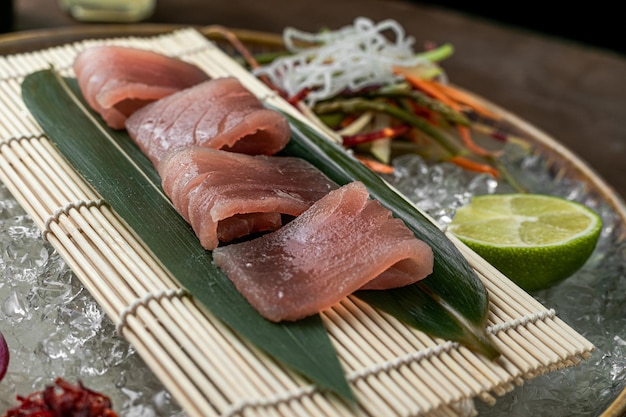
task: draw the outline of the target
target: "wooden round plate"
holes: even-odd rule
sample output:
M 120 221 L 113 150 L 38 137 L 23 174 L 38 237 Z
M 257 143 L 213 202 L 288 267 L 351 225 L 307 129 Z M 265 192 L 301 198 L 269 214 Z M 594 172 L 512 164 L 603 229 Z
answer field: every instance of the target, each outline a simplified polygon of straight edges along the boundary
M 621 219 L 619 234 L 620 241 L 626 238 L 626 204 L 600 176 L 581 159 L 553 138 L 524 120 L 478 96 L 477 99 L 500 115 L 549 160 L 558 176 L 580 180 L 586 184 L 589 193 L 607 203 Z M 33 51 L 90 38 L 106 38 L 116 36 L 149 36 L 167 32 L 184 27 L 180 25 L 156 24 L 141 24 L 139 25 L 93 25 L 75 26 L 64 28 L 13 33 L 0 35 L 0 54 L 5 55 Z M 279 35 L 242 29 L 231 29 L 243 43 L 253 48 L 271 49 L 275 50 L 282 47 L 282 40 Z M 626 415 L 626 388 L 601 415 L 601 417 L 618 417 Z M 221 28 L 214 26 L 197 28 L 206 36 L 214 41 L 226 44 Z

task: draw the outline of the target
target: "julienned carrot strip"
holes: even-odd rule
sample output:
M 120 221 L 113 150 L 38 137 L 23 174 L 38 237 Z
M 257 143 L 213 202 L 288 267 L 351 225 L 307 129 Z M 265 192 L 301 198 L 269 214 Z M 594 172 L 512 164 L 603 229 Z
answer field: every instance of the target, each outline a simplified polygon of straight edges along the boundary
M 449 161 L 463 168 L 471 171 L 491 174 L 494 178 L 499 178 L 500 174 L 496 169 L 488 165 L 473 161 L 464 157 L 456 156 Z
M 421 90 L 455 110 L 460 111 L 462 106 L 453 98 L 448 95 L 447 92 L 440 88 L 442 84 L 435 81 L 417 77 L 402 69 L 396 69 L 396 71 L 404 76 L 406 80 L 416 88 Z M 492 155 L 492 152 L 483 148 L 474 142 L 468 128 L 464 126 L 457 126 L 457 129 L 466 147 L 471 151 L 481 156 Z
M 374 160 L 370 158 L 365 157 L 358 155 L 354 155 L 358 160 L 370 169 L 375 172 L 382 174 L 392 174 L 394 170 L 392 166 Z
M 397 70 L 398 73 L 404 76 L 407 81 L 412 85 L 430 95 L 434 98 L 449 106 L 455 110 L 460 111 L 460 106 L 456 102 L 452 100 L 446 95 L 435 87 L 430 84 L 426 79 L 415 76 L 405 71 Z
M 457 126 L 457 130 L 462 140 L 467 148 L 478 155 L 485 156 L 490 156 L 495 153 L 485 149 L 475 143 L 471 137 L 470 130 L 465 126 Z
M 434 79 L 421 78 L 412 74 L 408 71 L 400 68 L 396 68 L 396 72 L 402 75 L 413 85 L 457 111 L 461 110 L 460 104 L 464 104 L 479 113 L 494 119 L 499 119 L 499 116 L 478 102 L 468 94 L 452 86 L 440 82 Z
M 448 84 L 444 84 L 436 80 L 425 80 L 457 103 L 461 103 L 469 107 L 478 113 L 492 119 L 499 120 L 500 116 L 489 109 L 482 104 L 476 101 L 477 100 L 467 93 L 455 87 Z

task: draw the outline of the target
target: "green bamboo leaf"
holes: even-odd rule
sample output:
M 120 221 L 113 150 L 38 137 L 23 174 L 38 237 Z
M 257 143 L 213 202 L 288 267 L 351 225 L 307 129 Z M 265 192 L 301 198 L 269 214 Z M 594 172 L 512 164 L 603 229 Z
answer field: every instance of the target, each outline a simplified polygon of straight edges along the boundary
M 458 249 L 435 224 L 384 182 L 381 177 L 359 162 L 338 145 L 316 132 L 309 126 L 289 115 L 284 113 L 289 118 L 292 129 L 292 138 L 285 150 L 288 154 L 304 158 L 319 168 L 338 184 L 345 184 L 354 180 L 363 182 L 372 196 L 388 208 L 411 228 L 416 236 L 430 245 L 434 253 L 434 271 L 430 276 L 416 284 L 395 290 L 359 292 L 355 293 L 365 301 L 409 324 L 429 334 L 460 343 L 491 358 L 497 357 L 499 353 L 486 334 L 486 324 L 489 302 L 488 293 L 479 278 Z
M 212 263 L 211 253 L 203 249 L 193 231 L 177 212 L 155 182 L 154 171 L 129 143 L 131 138 L 121 133 L 114 133 L 89 111 L 67 83 L 53 70 L 43 70 L 27 76 L 22 85 L 22 95 L 27 106 L 48 137 L 69 162 L 85 179 L 130 226 L 163 264 L 190 293 L 236 332 L 279 361 L 308 378 L 323 389 L 330 390 L 349 402 L 354 402 L 354 396 L 346 380 L 340 363 L 320 317 L 315 316 L 294 323 L 273 323 L 262 318 L 236 289 L 229 279 Z

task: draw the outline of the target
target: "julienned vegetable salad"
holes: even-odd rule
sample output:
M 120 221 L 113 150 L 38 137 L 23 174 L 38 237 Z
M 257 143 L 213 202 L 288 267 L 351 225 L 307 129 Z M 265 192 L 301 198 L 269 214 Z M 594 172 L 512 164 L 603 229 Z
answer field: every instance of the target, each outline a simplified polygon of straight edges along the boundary
M 380 173 L 393 173 L 391 162 L 394 156 L 413 152 L 418 153 L 433 161 L 448 161 L 471 171 L 487 173 L 497 178 L 501 177 L 515 188 L 521 189 L 509 176 L 498 159 L 503 145 L 511 139 L 492 127 L 500 118 L 470 94 L 451 84 L 440 62 L 455 52 L 451 44 L 438 45 L 428 44 L 420 51 L 416 51 L 415 42 L 395 20 L 385 20 L 377 23 L 360 16 L 353 24 L 339 29 L 310 33 L 291 28 L 284 29 L 283 40 L 286 52 L 269 60 L 246 53 L 252 72 L 294 105 L 316 118 L 332 131 L 339 142 L 370 168 Z

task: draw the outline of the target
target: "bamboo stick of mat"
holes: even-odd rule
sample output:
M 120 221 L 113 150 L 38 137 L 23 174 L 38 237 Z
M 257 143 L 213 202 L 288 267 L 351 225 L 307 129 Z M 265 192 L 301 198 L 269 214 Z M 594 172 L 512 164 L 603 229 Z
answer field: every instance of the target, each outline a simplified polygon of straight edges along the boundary
M 213 76 L 235 75 L 260 98 L 298 117 L 306 118 L 273 93 L 196 29 L 189 28 L 162 35 L 144 38 L 118 38 L 85 41 L 39 51 L 0 58 L 0 178 L 47 238 L 169 391 L 190 416 L 431 416 L 463 416 L 475 414 L 474 399 L 491 402 L 527 379 L 563 367 L 574 366 L 589 355 L 594 346 L 557 317 L 554 311 L 541 305 L 460 242 L 454 241 L 476 270 L 491 295 L 488 331 L 504 355 L 494 363 L 454 343 L 435 339 L 402 324 L 351 296 L 322 315 L 359 403 L 356 411 L 325 395 L 251 346 L 223 325 L 186 293 L 142 244 L 140 240 L 61 157 L 31 117 L 20 98 L 20 82 L 28 73 L 52 66 L 64 75 L 73 76 L 71 66 L 78 51 L 93 45 L 114 44 L 146 48 L 194 62 Z

